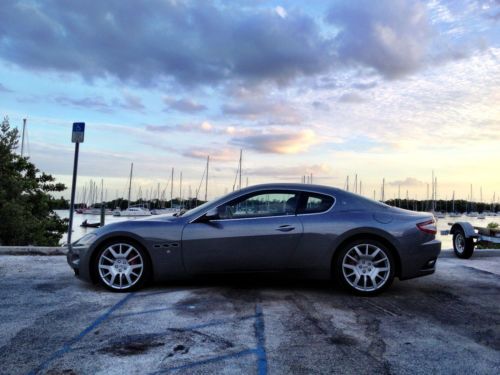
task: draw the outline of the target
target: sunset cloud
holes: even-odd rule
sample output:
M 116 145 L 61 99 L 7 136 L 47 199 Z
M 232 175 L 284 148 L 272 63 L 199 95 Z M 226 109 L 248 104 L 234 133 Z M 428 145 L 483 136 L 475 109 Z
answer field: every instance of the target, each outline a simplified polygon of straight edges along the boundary
M 287 154 L 294 154 L 306 151 L 318 140 L 314 132 L 310 130 L 302 130 L 304 131 L 290 133 L 278 131 L 266 134 L 253 135 L 231 139 L 231 143 L 235 145 L 266 153 Z

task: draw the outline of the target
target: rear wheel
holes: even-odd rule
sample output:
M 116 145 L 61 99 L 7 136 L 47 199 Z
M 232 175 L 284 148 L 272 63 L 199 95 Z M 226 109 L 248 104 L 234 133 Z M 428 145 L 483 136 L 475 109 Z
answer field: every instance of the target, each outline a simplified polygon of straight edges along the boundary
M 453 244 L 454 252 L 456 256 L 462 259 L 469 259 L 472 255 L 474 251 L 474 243 L 472 238 L 466 238 L 464 231 L 460 227 L 453 233 Z
M 111 291 L 120 292 L 126 292 L 138 289 L 145 283 L 150 273 L 149 259 L 142 248 L 134 243 L 121 240 L 108 243 L 100 250 L 95 263 L 95 271 L 100 284 Z
M 395 263 L 392 254 L 384 244 L 374 240 L 367 239 L 354 241 L 341 249 L 337 258 L 335 270 L 336 276 L 341 285 L 352 292 L 362 295 L 374 295 L 381 292 L 390 286 L 393 281 L 395 273 Z

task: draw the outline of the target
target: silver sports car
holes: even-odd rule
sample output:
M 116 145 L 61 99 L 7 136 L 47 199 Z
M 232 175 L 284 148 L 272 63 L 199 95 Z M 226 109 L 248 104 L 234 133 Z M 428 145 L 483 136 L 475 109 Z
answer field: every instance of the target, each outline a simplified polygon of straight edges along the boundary
M 263 272 L 290 272 L 311 278 L 332 279 L 352 292 L 364 295 L 376 294 L 389 287 L 394 278 L 408 279 L 433 273 L 441 247 L 441 242 L 435 239 L 436 223 L 432 214 L 399 209 L 332 187 L 303 184 L 265 184 L 246 188 L 204 204 L 179 216 L 160 216 L 144 219 L 109 224 L 83 237 L 69 246 L 68 262 L 78 276 L 88 281 L 97 282 L 112 291 L 129 291 L 141 287 L 149 280 L 167 280 L 214 273 Z

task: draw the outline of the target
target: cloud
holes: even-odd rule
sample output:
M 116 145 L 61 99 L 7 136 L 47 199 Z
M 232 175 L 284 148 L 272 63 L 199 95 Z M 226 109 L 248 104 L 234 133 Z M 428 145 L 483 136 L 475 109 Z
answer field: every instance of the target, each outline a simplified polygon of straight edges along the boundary
M 329 104 L 323 101 L 315 100 L 317 101 L 313 101 L 312 104 L 313 108 L 317 110 L 328 111 L 330 108 Z
M 300 176 L 308 175 L 308 176 L 312 173 L 313 175 L 318 177 L 332 174 L 332 167 L 326 164 L 316 164 L 312 165 L 301 165 L 289 167 L 273 167 L 267 166 L 259 168 L 249 168 L 245 169 L 245 175 L 257 176 L 270 177 L 287 178 L 291 177 L 296 178 Z
M 293 12 L 271 11 L 257 7 L 243 7 L 237 4 L 221 6 L 214 2 L 168 1 L 161 0 L 113 1 L 85 3 L 50 1 L 40 2 L 9 1 L 3 4 L 0 13 L 0 57 L 5 60 L 28 69 L 75 73 L 89 79 L 113 77 L 147 86 L 159 86 L 172 81 L 187 86 L 202 84 L 214 84 L 234 80 L 287 82 L 296 77 L 309 76 L 328 69 L 332 46 L 330 40 L 324 38 L 313 18 L 301 12 Z
M 210 156 L 210 160 L 214 161 L 225 162 L 234 161 L 235 163 L 238 159 L 239 151 L 233 149 L 223 148 L 211 148 L 193 149 L 193 148 L 183 151 L 182 155 L 186 157 L 198 159 L 207 159 L 207 156 Z
M 0 84 L 0 92 L 9 93 L 13 91 L 9 89 L 1 83 Z
M 53 98 L 53 101 L 64 106 L 71 106 L 85 109 L 89 109 L 107 113 L 111 113 L 120 108 L 132 111 L 143 112 L 145 108 L 140 98 L 129 93 L 125 92 L 123 95 L 123 99 L 113 98 L 108 101 L 101 96 L 74 98 L 60 95 Z
M 103 98 L 98 96 L 94 97 L 72 98 L 64 96 L 58 96 L 54 98 L 55 102 L 63 106 L 70 106 L 100 111 L 101 112 L 112 112 L 113 110 L 112 106 L 106 102 Z
M 275 12 L 282 18 L 286 18 L 287 14 L 286 10 L 281 6 L 277 6 L 276 8 L 275 6 Z
M 168 97 L 164 97 L 164 101 L 167 107 L 166 111 L 167 110 L 174 110 L 186 113 L 195 113 L 200 112 L 206 109 L 206 106 L 195 101 L 190 99 L 176 99 Z
M 297 132 L 289 133 L 290 132 L 277 131 L 270 133 L 265 133 L 240 137 L 231 138 L 230 143 L 241 147 L 250 149 L 265 153 L 286 154 L 294 154 L 307 151 L 311 146 L 317 142 L 317 138 L 314 132 L 310 130 L 305 130 Z
M 413 177 L 407 177 L 407 178 L 403 180 L 399 180 L 388 182 L 387 184 L 391 186 L 396 186 L 415 187 L 421 187 L 426 185 L 426 183 L 417 179 Z
M 368 100 L 367 99 L 356 93 L 346 93 L 342 95 L 341 95 L 338 101 L 342 103 L 360 103 L 365 102 Z
M 221 109 L 223 114 L 247 120 L 263 120 L 269 124 L 298 124 L 303 120 L 303 116 L 297 108 L 284 100 L 275 100 L 263 97 L 251 98 L 241 100 L 235 103 L 228 104 L 224 104 Z
M 351 87 L 360 90 L 368 90 L 377 87 L 378 83 L 377 81 L 370 81 L 368 82 L 357 82 L 352 84 Z
M 146 131 L 159 133 L 176 132 L 191 132 L 214 133 L 225 133 L 207 121 L 204 121 L 200 123 L 186 123 L 174 126 L 168 125 L 147 125 L 145 128 Z
M 338 56 L 345 64 L 366 66 L 374 69 L 387 78 L 393 79 L 415 71 L 424 65 L 431 38 L 431 29 L 424 4 L 417 1 L 400 1 L 380 0 L 375 7 L 372 1 L 365 0 L 340 3 L 336 3 L 329 11 L 326 20 L 341 29 L 336 38 L 338 45 Z
M 143 111 L 145 108 L 140 97 L 134 95 L 127 92 L 123 93 L 124 100 L 121 102 L 115 99 L 114 101 L 114 105 L 120 106 L 120 107 L 128 110 L 137 111 Z

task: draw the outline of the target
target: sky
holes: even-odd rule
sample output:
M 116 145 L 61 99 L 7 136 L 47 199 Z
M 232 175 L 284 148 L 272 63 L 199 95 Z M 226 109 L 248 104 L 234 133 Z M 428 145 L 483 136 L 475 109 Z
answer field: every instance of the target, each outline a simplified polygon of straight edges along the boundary
M 270 182 L 300 182 L 305 175 L 312 176 L 313 183 L 345 187 L 348 175 L 352 191 L 356 174 L 364 196 L 380 198 L 381 184 L 385 178 L 385 198 L 402 197 L 425 199 L 433 171 L 437 177 L 437 198 L 467 198 L 473 185 L 473 199 L 488 202 L 500 195 L 500 0 L 412 1 L 397 0 L 321 1 L 226 1 L 138 0 L 131 2 L 120 1 L 4 0 L 0 9 L 0 116 L 8 116 L 12 126 L 21 128 L 24 117 L 27 121 L 25 152 L 38 167 L 70 186 L 74 148 L 71 142 L 71 124 L 76 121 L 86 123 L 85 141 L 80 148 L 78 192 L 91 181 L 104 181 L 106 197 L 126 196 L 130 166 L 134 162 L 133 198 L 170 188 L 170 174 L 174 167 L 174 196 L 205 196 L 203 177 L 208 154 L 210 158 L 208 196 L 210 200 L 234 189 L 240 149 L 243 154 L 242 185 Z

